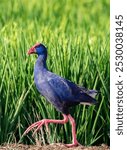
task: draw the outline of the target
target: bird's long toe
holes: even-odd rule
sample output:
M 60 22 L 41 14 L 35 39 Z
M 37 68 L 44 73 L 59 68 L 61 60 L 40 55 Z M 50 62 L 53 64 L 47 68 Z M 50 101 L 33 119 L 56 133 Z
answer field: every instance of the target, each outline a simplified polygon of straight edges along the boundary
M 43 120 L 36 122 L 31 125 L 27 128 L 23 134 L 24 136 L 26 134 L 34 128 L 36 127 L 38 128 L 34 131 L 37 131 L 39 126 L 40 129 L 40 124 L 42 127 L 43 123 L 42 125 Z M 35 134 L 35 133 L 34 132 L 34 134 Z
M 80 145 L 77 141 L 76 142 L 69 144 L 65 144 L 65 146 L 69 148 L 74 147 Z
M 33 137 L 37 131 L 41 128 L 44 123 L 44 121 L 43 121 L 39 124 L 38 125 L 36 129 L 32 135 Z

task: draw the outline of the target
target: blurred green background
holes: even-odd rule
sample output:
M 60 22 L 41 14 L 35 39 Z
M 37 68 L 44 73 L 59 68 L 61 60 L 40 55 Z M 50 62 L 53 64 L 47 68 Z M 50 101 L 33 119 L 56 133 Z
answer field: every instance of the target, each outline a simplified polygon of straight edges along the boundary
M 46 101 L 37 91 L 33 82 L 33 68 L 36 60 L 36 56 L 28 57 L 26 53 L 28 49 L 36 43 L 41 42 L 47 46 L 48 50 L 48 58 L 47 63 L 49 70 L 50 70 L 82 86 L 84 86 L 90 89 L 96 89 L 101 92 L 97 97 L 98 105 L 96 106 L 87 107 L 79 105 L 72 109 L 72 114 L 76 120 L 77 126 L 77 137 L 80 144 L 87 145 L 98 145 L 102 143 L 109 144 L 110 135 L 109 134 L 110 127 L 109 108 L 109 82 L 110 78 L 109 67 L 109 12 L 110 4 L 109 0 L 60 0 L 33 0 L 29 1 L 23 0 L 0 0 L 0 144 L 5 143 L 21 142 L 25 144 L 34 144 L 36 139 L 40 140 L 43 144 L 55 142 L 61 142 L 68 143 L 72 141 L 71 132 L 71 128 L 70 124 L 62 125 L 50 125 L 50 133 L 47 133 L 43 127 L 40 132 L 33 137 L 31 132 L 26 136 L 22 138 L 22 134 L 29 125 L 34 122 L 44 118 L 62 118 L 61 114 L 55 110 L 53 106 Z

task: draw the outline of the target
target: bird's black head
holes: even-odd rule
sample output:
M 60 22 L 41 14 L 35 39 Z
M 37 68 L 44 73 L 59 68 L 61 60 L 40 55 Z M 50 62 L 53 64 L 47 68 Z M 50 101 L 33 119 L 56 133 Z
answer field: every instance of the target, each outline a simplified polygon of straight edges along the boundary
M 32 54 L 42 55 L 46 55 L 47 57 L 47 48 L 43 45 L 44 44 L 38 43 L 36 44 L 29 49 L 28 53 L 29 55 Z

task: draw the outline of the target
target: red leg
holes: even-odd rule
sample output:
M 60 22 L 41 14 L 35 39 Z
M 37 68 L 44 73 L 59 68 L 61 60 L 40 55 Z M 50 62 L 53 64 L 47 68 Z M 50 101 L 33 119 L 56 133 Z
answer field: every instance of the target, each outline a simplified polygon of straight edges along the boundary
M 68 116 L 64 114 L 63 115 L 64 119 L 62 120 L 56 120 L 48 119 L 44 119 L 34 123 L 26 129 L 23 135 L 25 135 L 26 134 L 34 128 L 37 127 L 33 134 L 34 135 L 42 126 L 43 125 L 45 124 L 47 127 L 48 123 L 54 123 L 58 124 L 56 123 L 63 124 L 68 122 Z
M 26 134 L 34 128 L 37 127 L 34 132 L 33 135 L 43 126 L 41 125 L 44 125 L 45 123 L 47 129 L 48 127 L 48 123 L 55 123 L 58 124 L 56 123 L 63 124 L 68 122 L 68 118 L 69 119 L 72 126 L 72 138 L 73 138 L 72 142 L 73 140 L 72 144 L 64 144 L 68 147 L 71 147 L 79 145 L 78 144 L 78 142 L 76 138 L 76 126 L 75 121 L 70 114 L 68 115 L 63 114 L 64 119 L 63 120 L 59 120 L 45 119 L 39 121 L 34 123 L 26 129 L 26 130 L 23 135 L 25 135 Z
M 73 143 L 71 144 L 66 144 L 67 147 L 71 147 L 79 145 L 78 144 L 78 142 L 76 136 L 76 126 L 75 121 L 71 115 L 69 113 L 68 117 L 72 126 L 72 136 L 73 140 L 72 138 Z

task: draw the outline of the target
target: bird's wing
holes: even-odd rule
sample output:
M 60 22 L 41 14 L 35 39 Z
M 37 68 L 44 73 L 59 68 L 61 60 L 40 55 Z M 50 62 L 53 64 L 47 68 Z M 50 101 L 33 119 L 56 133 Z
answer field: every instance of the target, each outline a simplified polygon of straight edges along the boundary
M 56 94 L 61 98 L 59 99 L 66 100 L 72 99 L 73 95 L 73 92 L 71 87 L 69 83 L 68 85 L 68 82 L 64 79 L 60 77 L 56 76 L 55 78 L 50 78 L 52 79 L 48 80 L 48 83 L 54 91 L 54 92 L 58 93 Z
M 95 103 L 92 101 L 96 101 L 93 98 L 86 93 L 78 86 L 74 83 L 61 77 L 57 76 L 54 77 L 49 79 L 48 82 L 48 83 L 51 87 L 57 94 L 60 98 L 61 100 L 71 102 L 88 102 Z

